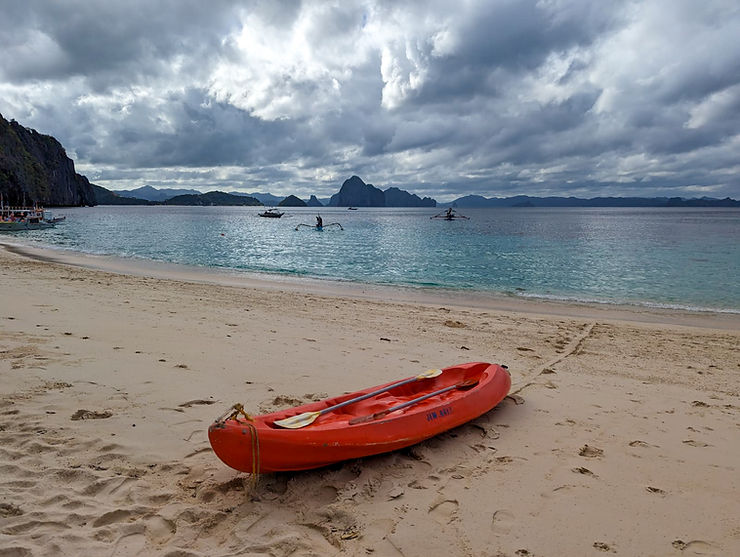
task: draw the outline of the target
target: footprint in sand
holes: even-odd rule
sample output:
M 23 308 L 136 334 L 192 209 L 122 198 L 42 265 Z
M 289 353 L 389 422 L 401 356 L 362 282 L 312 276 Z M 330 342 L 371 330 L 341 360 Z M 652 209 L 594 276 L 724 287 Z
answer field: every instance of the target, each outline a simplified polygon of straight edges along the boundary
M 502 535 L 510 533 L 515 524 L 515 515 L 509 511 L 502 509 L 493 512 L 491 523 L 491 529 L 493 533 Z
M 109 411 L 102 411 L 102 412 L 79 409 L 72 415 L 70 419 L 74 421 L 80 420 L 99 419 L 103 419 L 111 417 L 112 413 Z
M 672 546 L 677 549 L 690 555 L 717 555 L 718 547 L 702 540 L 693 540 L 688 542 L 684 542 L 679 539 L 672 542 Z
M 579 451 L 579 455 L 588 458 L 596 458 L 603 457 L 604 453 L 603 449 L 602 449 L 585 444 Z
M 690 446 L 702 448 L 711 446 L 709 444 L 691 439 L 688 439 L 683 441 L 683 443 Z
M 647 486 L 646 489 L 648 492 L 661 495 L 665 495 L 665 491 L 659 488 L 651 486 Z
M 554 423 L 556 424 L 554 425 L 561 426 L 571 426 L 576 425 L 576 421 L 569 418 L 564 421 Z
M 615 551 L 611 546 L 606 543 L 599 541 L 597 541 L 593 543 L 593 547 L 601 551 L 608 552 L 612 552 L 616 553 L 616 549 Z
M 634 447 L 649 447 L 652 446 L 643 441 L 639 440 L 634 440 L 629 443 L 629 446 Z
M 599 477 L 590 470 L 584 467 L 578 467 L 572 469 L 573 472 L 588 476 L 595 478 Z
M 176 527 L 175 522 L 156 516 L 146 520 L 146 535 L 150 542 L 156 545 L 161 545 L 170 540 L 176 531 Z
M 129 521 L 134 514 L 132 511 L 121 509 L 116 510 L 105 513 L 92 522 L 92 526 L 96 528 L 109 525 L 116 523 Z
M 459 502 L 454 499 L 440 499 L 431 505 L 428 512 L 438 521 L 444 524 L 448 524 L 456 519 L 457 511 L 459 507 Z
M 129 555 L 143 555 L 146 548 L 146 537 L 143 533 L 137 532 L 131 532 L 119 537 L 115 544 L 111 557 L 121 557 Z

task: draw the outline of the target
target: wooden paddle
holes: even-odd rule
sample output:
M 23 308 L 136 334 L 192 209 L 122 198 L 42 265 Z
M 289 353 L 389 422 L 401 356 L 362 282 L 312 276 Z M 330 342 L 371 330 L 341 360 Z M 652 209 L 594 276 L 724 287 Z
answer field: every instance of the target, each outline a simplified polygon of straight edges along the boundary
M 460 383 L 444 388 L 414 399 L 408 401 L 391 408 L 368 415 L 354 418 L 349 421 L 350 425 L 372 421 L 383 417 L 393 412 L 403 409 L 430 398 L 455 389 L 466 389 L 471 388 L 479 383 L 479 379 L 470 379 Z
M 374 391 L 345 401 L 318 411 L 310 412 L 306 412 L 287 418 L 275 421 L 274 424 L 280 427 L 292 429 L 302 428 L 314 422 L 319 416 L 350 404 L 364 400 L 400 386 L 420 380 L 436 377 L 442 374 L 442 369 L 431 369 L 412 378 L 406 379 Z

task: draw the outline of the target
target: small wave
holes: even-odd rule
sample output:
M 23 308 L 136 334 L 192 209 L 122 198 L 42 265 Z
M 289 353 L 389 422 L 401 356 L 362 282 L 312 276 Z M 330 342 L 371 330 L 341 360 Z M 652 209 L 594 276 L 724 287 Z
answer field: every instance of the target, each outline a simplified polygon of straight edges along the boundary
M 709 313 L 740 314 L 740 309 L 732 308 L 718 308 L 699 306 L 680 304 L 645 301 L 608 300 L 593 298 L 586 298 L 571 296 L 531 293 L 518 291 L 510 294 L 517 297 L 537 299 L 561 302 L 600 305 L 615 305 L 643 307 L 651 309 L 663 309 L 667 310 Z

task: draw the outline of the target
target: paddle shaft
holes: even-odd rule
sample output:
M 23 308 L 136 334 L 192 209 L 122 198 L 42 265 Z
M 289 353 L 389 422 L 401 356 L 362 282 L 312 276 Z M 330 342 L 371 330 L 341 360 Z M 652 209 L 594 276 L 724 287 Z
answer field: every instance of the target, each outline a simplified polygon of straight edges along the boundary
M 318 412 L 318 415 L 322 415 L 329 412 L 353 403 L 361 401 L 372 397 L 397 387 L 414 382 L 423 378 L 423 377 L 416 376 L 387 386 L 369 393 L 356 397 L 335 405 L 325 408 Z
M 401 410 L 435 396 L 460 388 L 471 387 L 477 384 L 479 380 L 469 380 L 458 384 L 449 386 L 444 388 L 411 400 L 388 409 L 365 416 L 354 418 L 349 421 L 350 425 L 374 420 L 385 416 L 390 413 Z

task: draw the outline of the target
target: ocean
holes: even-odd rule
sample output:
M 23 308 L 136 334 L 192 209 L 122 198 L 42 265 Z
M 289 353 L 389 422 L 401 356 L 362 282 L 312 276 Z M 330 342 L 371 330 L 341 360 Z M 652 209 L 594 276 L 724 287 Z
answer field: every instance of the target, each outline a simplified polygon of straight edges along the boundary
M 260 207 L 103 206 L 54 210 L 68 219 L 52 229 L 24 232 L 22 238 L 47 247 L 90 253 L 241 271 L 386 285 L 462 290 L 497 295 L 604 304 L 623 304 L 663 308 L 740 313 L 740 209 L 690 208 L 553 208 L 459 209 L 469 220 L 444 221 L 430 218 L 442 209 L 371 208 L 352 211 L 342 208 L 288 208 L 281 219 L 259 218 Z M 313 224 L 318 211 L 326 225 L 337 222 L 343 227 L 327 226 L 320 232 L 297 224 Z

